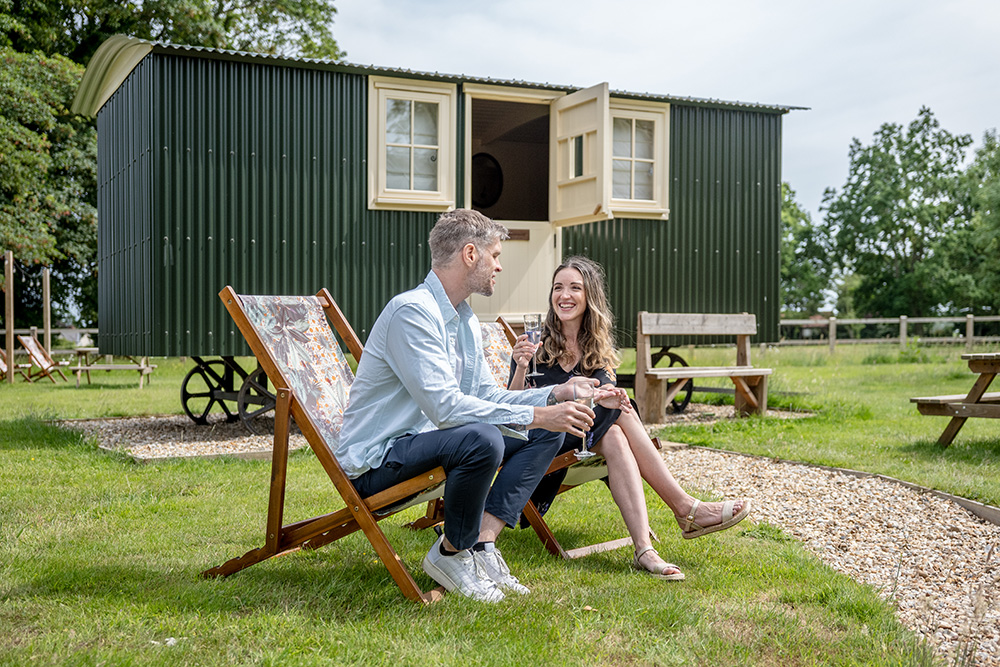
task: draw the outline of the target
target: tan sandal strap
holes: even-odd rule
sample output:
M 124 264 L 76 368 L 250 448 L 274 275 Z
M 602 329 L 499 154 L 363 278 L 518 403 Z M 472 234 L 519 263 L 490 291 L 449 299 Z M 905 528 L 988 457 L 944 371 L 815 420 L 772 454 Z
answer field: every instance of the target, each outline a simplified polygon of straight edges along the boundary
M 694 524 L 694 518 L 696 514 L 697 510 L 701 503 L 700 499 L 695 499 L 695 500 L 688 514 L 685 518 L 685 523 L 682 527 L 682 530 L 686 532 L 690 530 L 692 525 Z
M 724 523 L 728 522 L 733 518 L 734 512 L 735 501 L 729 500 L 724 502 L 723 506 L 722 517 L 722 522 Z
M 639 563 L 640 558 L 645 554 L 650 551 L 656 552 L 655 548 L 651 545 L 650 545 L 636 552 L 635 559 L 635 563 Z

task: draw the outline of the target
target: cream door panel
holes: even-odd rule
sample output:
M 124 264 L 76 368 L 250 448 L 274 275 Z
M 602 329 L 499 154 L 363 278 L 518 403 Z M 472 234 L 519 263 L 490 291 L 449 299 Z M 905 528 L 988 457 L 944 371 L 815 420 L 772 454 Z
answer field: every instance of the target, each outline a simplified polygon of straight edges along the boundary
M 513 322 L 520 322 L 523 314 L 527 312 L 545 313 L 548 306 L 548 293 L 553 272 L 558 265 L 562 255 L 561 235 L 558 229 L 546 222 L 500 221 L 516 236 L 526 230 L 528 234 L 528 240 L 509 239 L 503 243 L 500 259 L 503 270 L 498 276 L 493 297 L 471 295 L 469 303 L 481 321 L 493 321 L 499 314 Z
M 550 122 L 550 221 L 557 226 L 578 224 L 611 218 L 610 185 L 606 167 L 610 158 L 609 107 L 609 88 L 606 82 L 554 100 L 551 105 Z

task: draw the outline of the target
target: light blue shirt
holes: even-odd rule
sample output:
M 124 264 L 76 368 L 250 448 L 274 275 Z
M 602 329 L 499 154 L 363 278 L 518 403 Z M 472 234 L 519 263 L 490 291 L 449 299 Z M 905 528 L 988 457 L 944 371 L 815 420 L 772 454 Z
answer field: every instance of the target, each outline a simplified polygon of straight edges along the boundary
M 432 270 L 417 288 L 394 297 L 384 309 L 371 330 L 350 393 L 349 404 L 344 414 L 340 440 L 334 454 L 349 477 L 354 478 L 381 464 L 394 441 L 401 436 L 472 423 L 529 425 L 534 419 L 533 406 L 544 406 L 553 387 L 516 391 L 501 390 L 489 369 L 483 353 L 480 323 L 469 305 L 463 301 L 456 309 L 451 303 L 437 275 Z

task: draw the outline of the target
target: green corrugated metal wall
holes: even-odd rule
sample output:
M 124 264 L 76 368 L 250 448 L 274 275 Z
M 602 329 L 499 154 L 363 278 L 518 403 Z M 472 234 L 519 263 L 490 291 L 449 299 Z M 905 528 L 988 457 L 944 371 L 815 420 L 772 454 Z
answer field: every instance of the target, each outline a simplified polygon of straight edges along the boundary
M 622 219 L 567 228 L 563 237 L 564 254 L 584 254 L 602 263 L 607 271 L 611 301 L 616 313 L 619 345 L 633 347 L 637 312 L 748 312 L 757 315 L 759 343 L 778 340 L 779 231 L 781 167 L 781 116 L 777 114 L 671 105 L 669 221 Z M 680 343 L 678 339 L 660 342 Z
M 241 293 L 310 293 L 327 286 L 364 339 L 386 300 L 421 281 L 430 263 L 425 241 L 437 213 L 368 211 L 366 195 L 367 81 L 362 74 L 153 53 L 142 61 L 99 113 L 99 346 L 106 353 L 163 356 L 229 355 L 249 352 L 216 295 L 228 283 Z M 632 344 L 636 311 L 754 312 L 758 317 L 761 341 L 777 339 L 778 223 L 780 200 L 780 114 L 744 110 L 723 110 L 674 104 L 671 108 L 669 221 L 617 220 L 565 229 L 564 252 L 588 254 L 606 265 L 623 346 Z
M 99 114 L 99 162 L 103 173 L 119 177 L 102 179 L 100 278 L 100 348 L 108 353 L 177 356 L 244 354 L 248 351 L 216 294 L 229 283 L 240 293 L 305 294 L 327 286 L 363 337 L 387 300 L 396 292 L 420 283 L 430 264 L 425 242 L 436 213 L 368 211 L 366 203 L 366 147 L 367 81 L 361 75 L 156 54 L 146 58 Z M 133 234 L 142 236 L 141 247 L 132 242 Z

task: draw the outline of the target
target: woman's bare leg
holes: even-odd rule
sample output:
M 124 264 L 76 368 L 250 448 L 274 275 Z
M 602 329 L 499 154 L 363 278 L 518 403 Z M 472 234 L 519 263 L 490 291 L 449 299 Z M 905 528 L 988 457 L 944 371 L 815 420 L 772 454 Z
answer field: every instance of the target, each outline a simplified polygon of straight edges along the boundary
M 651 545 L 648 515 L 640 471 L 623 430 L 615 424 L 605 435 L 593 449 L 605 458 L 609 474 L 609 486 L 614 500 L 620 511 L 637 552 Z M 648 570 L 663 574 L 671 574 L 680 570 L 674 568 L 667 568 L 665 562 L 660 559 L 654 551 L 647 551 L 639 561 Z
M 671 509 L 677 518 L 683 518 L 690 512 L 695 500 L 676 481 L 659 452 L 649 437 L 643 425 L 634 411 L 622 413 L 616 424 L 624 434 L 641 476 Z M 702 525 L 712 525 L 722 521 L 722 503 L 702 503 L 697 509 L 698 523 Z M 734 514 L 742 509 L 742 503 L 737 501 L 734 508 Z

